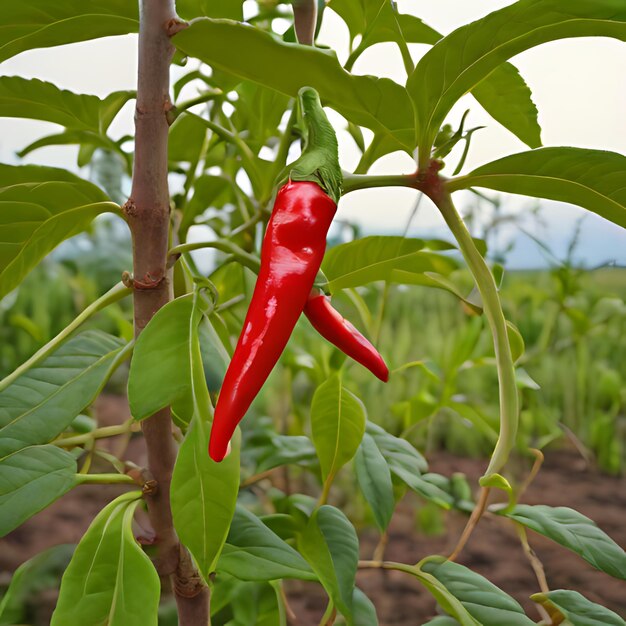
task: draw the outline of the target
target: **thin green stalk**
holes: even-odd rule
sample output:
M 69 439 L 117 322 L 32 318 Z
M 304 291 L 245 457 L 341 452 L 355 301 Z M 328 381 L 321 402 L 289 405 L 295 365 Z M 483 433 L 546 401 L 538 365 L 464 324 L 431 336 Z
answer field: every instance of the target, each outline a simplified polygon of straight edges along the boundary
M 68 437 L 60 437 L 51 443 L 60 447 L 72 447 L 86 443 L 97 439 L 110 437 L 126 433 L 132 431 L 134 424 L 136 432 L 140 430 L 139 424 L 131 419 L 122 424 L 115 425 L 99 428 L 87 433 Z
M 328 626 L 334 623 L 336 616 L 336 609 L 333 603 L 329 598 L 329 602 L 326 609 L 324 614 L 321 619 L 319 626 Z
M 100 310 L 130 294 L 132 290 L 124 285 L 120 282 L 102 296 L 87 307 L 67 326 L 54 338 L 41 348 L 26 361 L 10 374 L 0 381 L 0 392 L 4 390 L 20 376 L 47 356 L 57 348 L 69 335 L 94 314 Z
M 203 93 L 198 96 L 185 101 L 176 106 L 177 115 L 196 105 L 208 102 L 214 99 L 214 98 L 222 96 L 224 92 L 220 89 L 212 89 L 214 90 L 209 90 Z
M 343 195 L 358 190 L 379 187 L 385 187 L 402 186 L 417 189 L 418 183 L 416 174 L 380 175 L 361 175 L 344 173 L 343 186 Z
M 278 148 L 275 161 L 276 166 L 275 171 L 275 178 L 279 175 L 284 167 L 292 141 L 292 137 L 293 127 L 297 120 L 297 105 L 294 100 L 291 105 L 291 112 L 287 122 L 285 130 L 282 135 Z
M 454 236 L 473 276 L 482 298 L 484 311 L 493 336 L 499 384 L 500 418 L 500 433 L 488 467 L 482 481 L 487 480 L 503 467 L 515 442 L 518 424 L 518 396 L 515 378 L 515 370 L 508 338 L 506 323 L 494 277 L 484 259 L 478 251 L 470 234 L 456 209 L 448 192 L 445 190 L 435 201 L 441 213 Z
M 127 484 L 136 485 L 136 482 L 130 476 L 123 474 L 76 474 L 75 477 L 77 484 Z
M 243 265 L 247 267 L 257 274 L 259 272 L 260 264 L 260 260 L 255 256 L 247 252 L 232 242 L 225 240 L 219 240 L 217 241 L 206 241 L 181 244 L 170 249 L 168 253 L 168 257 L 172 257 L 198 249 L 207 248 L 213 248 L 232 255 Z

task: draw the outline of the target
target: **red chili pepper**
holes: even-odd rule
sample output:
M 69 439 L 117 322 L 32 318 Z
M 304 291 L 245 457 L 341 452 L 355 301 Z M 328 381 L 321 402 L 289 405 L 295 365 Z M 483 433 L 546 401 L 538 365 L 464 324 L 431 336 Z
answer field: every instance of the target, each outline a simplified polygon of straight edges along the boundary
M 336 202 L 327 195 L 316 182 L 295 182 L 289 181 L 278 192 L 262 246 L 260 271 L 241 334 L 222 386 L 215 411 L 209 446 L 209 454 L 214 461 L 222 461 L 234 431 L 263 385 L 281 354 L 306 303 L 325 252 L 327 234 L 336 210 Z
M 310 294 L 304 312 L 313 326 L 324 338 L 337 347 L 350 357 L 364 366 L 383 382 L 387 382 L 389 378 L 389 370 L 383 359 L 374 346 L 348 321 L 339 314 L 332 306 L 329 298 L 317 289 L 313 289 Z

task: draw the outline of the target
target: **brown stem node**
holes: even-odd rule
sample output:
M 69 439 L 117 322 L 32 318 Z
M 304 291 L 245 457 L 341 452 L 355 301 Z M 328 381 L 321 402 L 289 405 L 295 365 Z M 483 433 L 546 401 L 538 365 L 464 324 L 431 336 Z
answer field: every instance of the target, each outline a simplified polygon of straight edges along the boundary
M 185 21 L 178 17 L 175 17 L 168 20 L 165 24 L 165 29 L 168 36 L 171 37 L 181 31 L 184 30 L 190 26 L 189 22 Z

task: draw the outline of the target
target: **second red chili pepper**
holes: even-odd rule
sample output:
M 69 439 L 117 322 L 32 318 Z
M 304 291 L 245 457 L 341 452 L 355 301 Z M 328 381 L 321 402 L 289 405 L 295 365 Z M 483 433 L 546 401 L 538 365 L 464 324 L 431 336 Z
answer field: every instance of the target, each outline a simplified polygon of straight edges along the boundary
M 310 294 L 304 312 L 315 329 L 326 339 L 350 357 L 364 366 L 383 382 L 387 382 L 389 377 L 389 371 L 382 357 L 371 343 L 348 321 L 344 318 L 331 306 L 330 298 L 314 288 Z

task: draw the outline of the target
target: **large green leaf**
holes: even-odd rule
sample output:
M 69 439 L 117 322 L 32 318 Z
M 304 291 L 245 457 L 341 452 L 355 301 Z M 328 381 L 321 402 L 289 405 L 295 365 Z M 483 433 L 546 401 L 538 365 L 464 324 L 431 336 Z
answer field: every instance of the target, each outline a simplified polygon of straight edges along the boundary
M 538 148 L 541 144 L 541 128 L 538 122 L 538 111 L 533 101 L 530 89 L 515 66 L 509 63 L 504 63 L 498 67 L 472 89 L 471 93 L 486 111 L 497 121 L 513 133 L 522 141 L 531 148 Z
M 70 129 L 87 130 L 99 133 L 104 133 L 123 105 L 136 94 L 132 91 L 120 91 L 112 93 L 103 99 L 93 95 L 78 94 L 59 88 L 54 84 L 36 79 L 27 79 L 16 76 L 0 77 L 0 116 L 34 119 L 55 123 Z
M 63 431 L 80 412 L 93 401 L 118 363 L 123 342 L 119 339 L 98 331 L 92 330 L 81 333 L 64 344 L 53 354 L 18 378 L 0 394 L 0 458 L 30 445 L 47 443 Z
M 308 564 L 298 552 L 274 533 L 258 518 L 242 506 L 237 506 L 226 542 L 217 565 L 218 572 L 223 571 L 241 580 L 254 581 L 265 581 L 289 578 L 308 580 L 317 580 L 315 575 Z
M 192 418 L 193 406 L 190 349 L 191 351 L 192 333 L 193 294 L 189 294 L 174 300 L 160 309 L 144 329 L 137 340 L 131 362 L 128 383 L 128 395 L 131 413 L 136 420 L 145 419 L 166 406 L 173 405 L 176 414 L 187 422 Z
M 358 449 L 355 459 L 355 467 L 357 479 L 362 492 L 371 509 L 378 528 L 381 532 L 385 531 L 391 519 L 395 506 L 395 502 L 390 470 L 388 464 L 373 438 L 369 435 L 365 434 Z
M 340 510 L 324 504 L 314 512 L 299 540 L 299 547 L 301 552 L 311 565 L 335 606 L 346 618 L 349 624 L 354 624 L 352 617 L 355 580 L 358 562 L 358 539 L 353 526 Z
M 355 455 L 364 433 L 366 416 L 364 404 L 352 393 L 344 387 L 338 374 L 334 374 L 317 389 L 313 397 L 311 408 L 311 425 L 312 437 L 318 456 L 324 480 L 332 481 L 338 470 Z
M 132 531 L 132 523 L 134 512 L 140 501 L 141 493 L 134 491 L 120 496 L 101 511 L 90 526 L 78 545 L 62 580 L 58 602 L 50 626 L 65 626 L 72 624 L 87 626 L 156 626 L 160 591 L 159 577 L 150 560 L 135 540 Z
M 420 61 L 406 84 L 416 107 L 422 158 L 426 158 L 435 137 L 448 112 L 460 97 L 475 87 L 505 61 L 531 47 L 557 39 L 586 36 L 608 36 L 626 40 L 626 8 L 621 0 L 520 0 L 477 21 L 461 27 L 437 43 Z
M 190 551 L 198 565 L 202 574 L 206 578 L 215 568 L 216 563 L 227 537 L 235 509 L 240 479 L 239 457 L 240 445 L 240 435 L 238 429 L 231 441 L 231 452 L 222 462 L 216 463 L 208 456 L 209 425 L 201 419 L 193 419 L 177 457 L 171 484 L 171 501 L 175 528 L 181 540 Z
M 576 204 L 626 228 L 626 189 L 624 182 L 626 175 L 626 156 L 613 152 L 567 147 L 549 147 L 508 156 L 480 167 L 467 175 L 452 180 L 449 184 L 450 192 L 475 186 Z
M 626 552 L 597 526 L 593 521 L 577 511 L 567 507 L 552 507 L 544 505 L 525 505 L 521 504 L 509 511 L 502 512 L 506 516 L 551 539 L 576 553 L 597 569 L 618 578 L 626 580 Z
M 423 272 L 434 272 L 445 275 L 457 268 L 458 264 L 454 259 L 427 250 L 449 249 L 453 247 L 444 242 L 407 238 L 399 236 L 369 236 L 331 248 L 327 253 L 321 267 L 328 280 L 328 286 L 331 291 L 364 285 L 374 281 L 382 280 L 396 282 L 410 283 L 414 274 L 419 282 Z
M 106 195 L 96 186 L 62 169 L 34 166 L 13 166 L 0 164 L 0 299 L 16 287 L 28 272 L 63 240 L 83 231 L 97 215 L 107 211 L 119 212 L 119 206 L 107 200 Z
M 240 78 L 254 81 L 294 98 L 301 87 L 309 85 L 317 89 L 323 102 L 336 110 L 352 122 L 369 128 L 391 140 L 396 149 L 412 150 L 415 142 L 414 119 L 411 101 L 405 89 L 389 79 L 366 76 L 352 76 L 342 68 L 333 52 L 284 42 L 268 33 L 251 26 L 228 20 L 199 19 L 189 28 L 177 34 L 172 40 L 181 52 L 200 59 L 214 68 L 231 73 Z
M 552 613 L 556 609 L 567 621 L 572 626 L 626 626 L 626 621 L 612 611 L 598 604 L 591 602 L 579 593 L 571 590 L 557 590 L 544 593 L 540 593 L 530 596 L 534 601 L 543 605 Z
M 176 5 L 177 13 L 182 17 L 186 19 L 191 19 L 203 16 L 208 16 L 216 18 L 227 18 L 239 20 L 243 20 L 243 4 L 242 0 L 177 0 Z
M 3 23 L 0 29 L 0 62 L 26 50 L 60 45 L 114 35 L 125 34 L 138 31 L 138 4 L 127 0 L 65 0 L 61 2 L 49 2 L 49 0 L 21 0 L 17 2 L 6 3 L 3 7 Z
M 26 447 L 0 459 L 0 509 L 2 513 L 0 520 L 0 537 L 4 536 L 34 514 L 46 507 L 69 490 L 75 485 L 76 461 L 68 452 L 51 445 Z
M 468 613 L 482 626 L 534 626 L 534 622 L 528 618 L 517 601 L 482 576 L 463 566 L 440 557 L 428 557 L 418 564 L 419 570 L 437 579 L 463 606 Z M 454 615 L 459 619 L 460 615 Z

